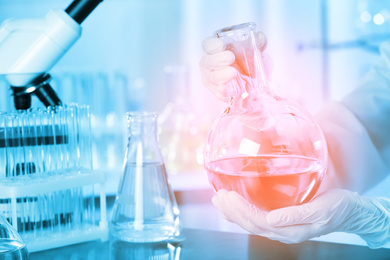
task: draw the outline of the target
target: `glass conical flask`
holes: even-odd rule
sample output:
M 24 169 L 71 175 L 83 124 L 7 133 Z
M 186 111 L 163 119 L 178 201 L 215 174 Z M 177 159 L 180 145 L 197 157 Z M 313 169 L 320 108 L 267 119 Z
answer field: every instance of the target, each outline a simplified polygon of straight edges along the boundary
M 232 66 L 236 68 L 238 72 L 234 80 L 229 83 L 235 93 L 231 98 L 227 108 L 215 121 L 207 137 L 204 153 L 204 165 L 210 182 L 215 190 L 223 189 L 236 191 L 257 207 L 268 210 L 304 203 L 310 201 L 317 191 L 327 168 L 327 147 L 325 138 L 321 130 L 310 114 L 290 100 L 277 96 L 267 80 L 264 71 L 261 54 L 258 47 L 254 23 L 246 23 L 218 30 L 214 35 L 225 41 L 226 49 L 235 53 L 235 61 Z
M 3 260 L 11 259 L 14 260 L 25 260 L 29 259 L 29 254 L 25 243 L 14 228 L 10 225 L 4 216 L 0 213 L 0 259 Z
M 110 231 L 113 238 L 129 242 L 154 242 L 168 240 L 180 234 L 181 224 L 180 226 L 179 210 L 173 193 L 168 182 L 167 175 L 164 163 L 157 140 L 157 114 L 148 112 L 128 112 L 127 117 L 129 135 L 128 144 L 125 158 L 123 174 L 121 178 L 113 210 Z

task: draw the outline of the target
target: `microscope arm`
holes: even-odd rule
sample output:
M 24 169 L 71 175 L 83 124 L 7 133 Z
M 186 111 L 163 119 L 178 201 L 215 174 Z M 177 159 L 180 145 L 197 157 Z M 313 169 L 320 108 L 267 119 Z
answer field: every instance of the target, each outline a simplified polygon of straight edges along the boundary
M 65 11 L 60 9 L 51 10 L 45 18 L 37 19 L 10 19 L 4 22 L 0 28 L 0 74 L 2 74 L 11 87 L 14 93 L 15 105 L 17 109 L 26 109 L 30 107 L 31 103 L 31 94 L 35 93 L 46 106 L 59 105 L 62 103 L 49 84 L 50 77 L 47 73 L 73 45 L 81 35 L 81 28 L 80 24 L 94 9 L 102 0 L 74 0 Z

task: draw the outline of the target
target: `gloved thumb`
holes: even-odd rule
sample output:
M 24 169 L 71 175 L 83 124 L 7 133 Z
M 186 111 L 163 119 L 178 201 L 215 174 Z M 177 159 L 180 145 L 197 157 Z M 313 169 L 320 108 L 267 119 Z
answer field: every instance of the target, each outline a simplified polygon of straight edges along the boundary
M 211 36 L 206 38 L 205 38 L 202 43 L 202 47 L 205 53 L 212 54 L 218 53 L 224 51 L 226 46 L 225 45 L 224 41 L 218 38 L 212 37 Z
M 296 225 L 317 223 L 318 224 L 325 224 L 330 222 L 331 220 L 335 223 L 339 223 L 349 216 L 355 206 L 356 194 L 352 192 L 344 190 L 339 190 L 335 189 L 322 193 L 309 202 L 301 205 L 283 208 L 272 211 L 267 215 L 267 220 L 270 225 L 279 227 Z
M 305 216 L 303 206 L 305 205 L 300 205 L 302 206 L 296 206 L 283 208 L 274 210 L 268 213 L 266 218 L 269 225 L 276 227 L 291 226 L 291 225 L 302 224 L 303 220 L 302 217 Z
M 333 213 L 333 208 L 325 207 L 331 211 L 324 212 L 323 208 L 328 204 L 323 201 L 327 199 L 326 196 L 319 196 L 312 201 L 301 205 L 277 209 L 272 211 L 268 213 L 267 218 L 268 223 L 272 226 L 277 227 L 299 225 L 317 223 L 322 223 L 328 221 L 329 215 Z M 327 202 L 328 202 L 337 204 L 337 200 L 333 201 L 328 199 Z

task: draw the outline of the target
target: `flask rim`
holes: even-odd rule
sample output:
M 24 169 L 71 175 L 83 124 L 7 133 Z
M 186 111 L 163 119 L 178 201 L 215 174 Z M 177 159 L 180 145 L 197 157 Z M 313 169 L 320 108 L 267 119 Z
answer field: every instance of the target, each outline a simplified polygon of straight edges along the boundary
M 147 118 L 156 119 L 158 116 L 158 112 L 146 111 L 130 111 L 125 113 L 128 119 L 132 118 L 133 119 Z
M 222 28 L 214 32 L 214 36 L 218 37 L 216 38 L 230 36 L 234 34 L 241 33 L 243 33 L 253 31 L 256 29 L 256 23 L 252 22 L 246 22 L 248 23 L 243 23 L 227 27 Z

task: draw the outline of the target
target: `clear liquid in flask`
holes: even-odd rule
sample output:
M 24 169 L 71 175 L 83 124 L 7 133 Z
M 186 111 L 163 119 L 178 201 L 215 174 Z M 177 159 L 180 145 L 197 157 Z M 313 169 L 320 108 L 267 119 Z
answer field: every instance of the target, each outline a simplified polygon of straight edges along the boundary
M 144 163 L 140 166 L 135 163 L 127 163 L 124 172 L 118 191 L 113 211 L 113 216 L 111 226 L 111 233 L 114 238 L 124 241 L 131 242 L 154 242 L 168 240 L 176 235 L 180 232 L 179 214 L 179 210 L 167 180 L 167 175 L 164 164 L 158 163 Z

